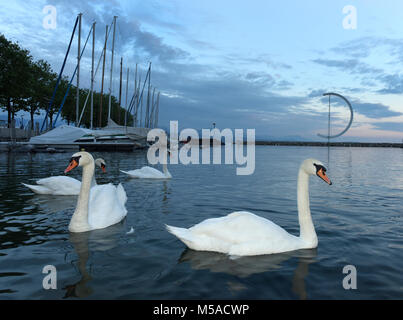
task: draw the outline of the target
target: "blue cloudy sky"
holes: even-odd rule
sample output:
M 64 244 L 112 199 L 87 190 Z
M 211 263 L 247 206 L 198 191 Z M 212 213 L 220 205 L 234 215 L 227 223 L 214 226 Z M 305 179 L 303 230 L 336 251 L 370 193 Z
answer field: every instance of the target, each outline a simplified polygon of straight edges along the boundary
M 86 36 L 93 21 L 97 22 L 96 34 L 97 42 L 96 57 L 100 55 L 106 25 L 111 23 L 113 15 L 117 15 L 114 91 L 117 95 L 120 56 L 124 56 L 124 67 L 131 69 L 131 80 L 136 61 L 142 69 L 143 80 L 148 63 L 152 61 L 152 84 L 161 92 L 160 113 L 160 125 L 167 128 L 170 120 L 178 120 L 180 128 L 209 128 L 214 121 L 219 128 L 255 128 L 257 137 L 299 137 L 318 140 L 317 133 L 327 133 L 328 100 L 321 95 L 330 91 L 342 94 L 350 100 L 355 111 L 353 127 L 340 140 L 401 142 L 403 137 L 403 18 L 403 2 L 398 0 L 379 1 L 357 0 L 258 1 L 210 0 L 135 0 L 109 1 L 55 0 L 7 1 L 1 0 L 0 13 L 0 32 L 30 50 L 35 59 L 43 58 L 50 62 L 56 72 L 60 70 L 77 12 L 83 12 L 83 39 Z M 332 102 L 332 133 L 338 133 L 348 124 L 349 110 L 334 98 Z M 44 5 L 53 5 L 57 10 L 57 27 L 53 30 L 43 28 Z M 347 17 L 342 8 L 353 4 L 357 14 L 357 29 L 343 29 L 343 20 Z M 87 49 L 82 65 L 82 84 L 89 87 L 91 51 Z M 70 76 L 74 68 L 77 45 L 75 40 L 65 73 Z M 100 73 L 98 73 L 96 88 L 100 88 Z M 134 83 L 130 83 L 129 90 L 133 90 Z

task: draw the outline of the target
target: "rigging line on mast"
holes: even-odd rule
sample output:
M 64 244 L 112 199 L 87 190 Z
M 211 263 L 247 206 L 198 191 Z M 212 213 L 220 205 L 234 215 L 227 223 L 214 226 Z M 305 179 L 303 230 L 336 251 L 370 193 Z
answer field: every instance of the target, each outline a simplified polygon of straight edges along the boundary
M 82 110 L 78 124 L 79 125 L 80 125 L 84 110 L 86 109 L 86 106 L 88 102 L 89 94 L 90 96 L 90 90 L 87 94 L 87 96 Z M 96 83 L 95 79 L 100 63 L 101 60 L 106 50 L 104 47 L 101 53 L 100 58 L 99 58 L 97 67 L 94 74 L 94 83 Z M 108 33 L 106 36 L 106 41 L 107 41 L 112 28 L 109 28 Z
M 101 58 L 102 60 L 103 55 L 106 50 L 106 47 L 105 49 L 103 45 L 103 49 L 102 49 L 100 57 L 98 61 L 96 69 L 94 74 L 94 78 L 95 79 L 98 69 L 99 69 Z M 108 33 L 106 37 L 106 41 L 108 40 L 110 32 L 111 32 L 111 28 L 109 28 Z M 95 82 L 96 82 L 95 80 L 94 81 Z
M 133 104 L 137 104 L 138 96 L 138 90 L 135 84 L 134 92 L 130 101 L 129 105 L 128 112 L 131 113 L 133 106 Z M 135 75 L 135 80 L 136 82 L 137 72 L 137 71 L 136 71 Z M 137 70 L 137 65 L 136 63 L 136 69 Z M 140 79 L 139 81 L 139 86 L 140 84 Z M 141 77 L 140 78 L 141 80 Z
M 64 104 L 72 82 L 77 71 L 77 65 L 76 68 L 74 72 L 70 82 L 67 89 L 60 108 L 54 122 L 53 128 L 55 127 L 56 123 L 62 108 Z M 84 110 L 85 110 L 88 100 L 90 92 L 88 92 L 79 120 L 78 125 L 80 125 Z M 92 25 L 91 27 L 86 40 L 82 52 L 81 50 L 80 60 L 82 57 L 85 49 L 92 31 L 93 27 Z M 99 68 L 100 62 L 103 55 L 107 48 L 103 48 L 97 66 L 94 76 L 94 82 L 96 82 L 95 79 L 97 72 Z M 111 27 L 107 35 L 107 40 L 111 31 Z M 78 16 L 76 22 L 77 25 L 78 20 Z
M 53 127 L 54 129 L 56 124 L 56 123 L 62 109 L 66 100 L 73 80 L 76 74 L 78 67 L 78 65 L 77 64 L 74 72 L 72 76 L 66 91 L 65 95 L 63 99 L 57 115 L 54 122 Z M 80 60 L 82 57 L 84 52 L 90 36 L 92 32 L 92 28 L 93 28 L 92 26 L 89 32 L 85 43 L 80 55 Z
M 114 16 L 113 27 L 113 31 L 112 50 L 111 57 L 110 76 L 109 92 L 108 111 L 108 125 L 111 118 L 111 110 L 112 94 L 113 74 L 113 66 L 114 56 L 115 40 L 116 20 L 117 16 Z
M 139 103 L 142 103 L 143 101 L 143 95 L 145 87 L 145 85 L 147 81 L 150 71 L 150 66 L 147 72 L 146 77 L 144 81 L 143 88 L 141 92 L 141 94 L 139 98 Z
M 49 105 L 46 111 L 45 118 L 43 121 L 41 128 L 41 133 L 43 131 L 44 123 L 45 125 L 48 115 L 48 114 L 53 103 L 56 93 L 56 91 L 60 82 L 65 65 L 71 46 L 72 41 L 74 37 L 75 31 L 78 23 L 79 17 L 77 16 L 73 30 L 70 40 L 69 44 L 64 60 L 63 64 L 56 83 L 55 88 L 53 92 L 52 97 L 49 103 Z

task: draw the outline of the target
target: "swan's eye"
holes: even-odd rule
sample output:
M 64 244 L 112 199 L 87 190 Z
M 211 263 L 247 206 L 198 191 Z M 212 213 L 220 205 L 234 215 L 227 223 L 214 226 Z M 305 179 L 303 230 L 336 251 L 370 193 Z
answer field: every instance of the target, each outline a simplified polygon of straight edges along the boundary
M 321 169 L 324 175 L 326 171 L 326 168 L 324 166 L 320 165 L 314 163 L 315 169 L 316 167 L 316 172 L 319 172 Z
M 72 157 L 70 160 L 71 163 L 73 160 L 77 162 L 78 164 L 79 162 L 79 158 L 80 160 L 81 156 L 76 156 L 78 157 Z

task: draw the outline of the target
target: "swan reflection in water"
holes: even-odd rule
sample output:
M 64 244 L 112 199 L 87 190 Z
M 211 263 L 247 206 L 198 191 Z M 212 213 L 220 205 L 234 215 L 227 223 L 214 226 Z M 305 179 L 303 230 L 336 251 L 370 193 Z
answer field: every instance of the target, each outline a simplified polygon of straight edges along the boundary
M 90 268 L 87 269 L 87 264 L 90 254 L 91 254 L 97 251 L 105 251 L 110 250 L 118 246 L 119 237 L 124 233 L 124 222 L 119 223 L 104 229 L 100 229 L 86 232 L 73 233 L 69 232 L 69 239 L 79 260 L 72 260 L 71 263 L 76 265 L 81 276 L 81 279 L 77 282 L 67 285 L 63 288 L 66 292 L 64 298 L 83 298 L 87 297 L 93 293 L 92 289 L 88 284 L 92 278 L 89 270 Z
M 74 208 L 77 202 L 77 196 L 68 196 L 42 195 L 36 194 L 32 197 L 28 201 L 31 205 L 38 206 L 42 212 L 51 213 L 56 213 L 69 208 Z
M 179 259 L 178 263 L 189 262 L 192 269 L 197 270 L 209 270 L 214 273 L 225 273 L 242 278 L 248 277 L 254 274 L 262 273 L 281 268 L 282 263 L 294 257 L 298 257 L 298 264 L 294 272 L 292 283 L 292 290 L 299 298 L 303 300 L 307 298 L 305 286 L 305 278 L 308 274 L 309 264 L 316 262 L 317 249 L 306 249 L 276 254 L 238 257 L 233 257 L 220 253 L 204 251 L 197 251 L 187 248 L 183 252 Z M 236 290 L 246 289 L 243 285 L 230 282 L 229 286 Z

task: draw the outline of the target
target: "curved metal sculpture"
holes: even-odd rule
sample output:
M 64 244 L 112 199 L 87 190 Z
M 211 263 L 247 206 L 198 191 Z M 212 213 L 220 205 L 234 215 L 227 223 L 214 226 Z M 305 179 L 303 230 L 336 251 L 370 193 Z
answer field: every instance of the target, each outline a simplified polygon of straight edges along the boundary
M 349 101 L 343 96 L 339 94 L 331 92 L 327 93 L 324 93 L 323 96 L 329 96 L 333 95 L 339 97 L 344 100 L 350 109 L 351 114 L 349 122 L 345 129 L 339 133 L 335 135 L 330 135 L 330 129 L 328 135 L 323 135 L 319 133 L 318 134 L 319 137 L 330 139 L 338 137 L 342 135 L 348 131 L 353 121 L 353 110 L 351 105 Z M 330 101 L 329 103 L 329 115 L 330 113 Z M 329 127 L 330 125 L 330 118 L 329 120 Z

